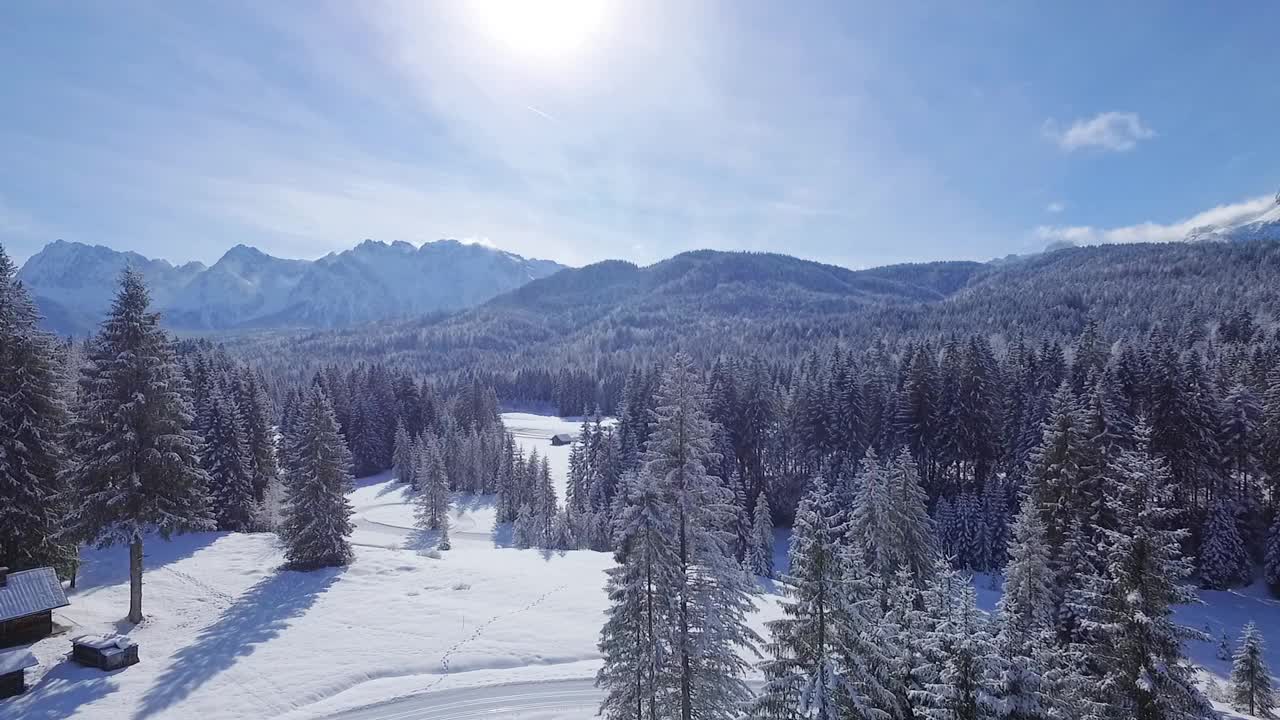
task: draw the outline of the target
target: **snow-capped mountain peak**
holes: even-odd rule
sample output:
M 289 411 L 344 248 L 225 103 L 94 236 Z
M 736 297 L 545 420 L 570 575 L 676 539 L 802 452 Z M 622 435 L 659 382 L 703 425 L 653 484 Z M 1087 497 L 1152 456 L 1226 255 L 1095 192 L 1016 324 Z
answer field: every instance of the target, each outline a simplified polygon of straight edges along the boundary
M 197 262 L 174 267 L 171 263 L 105 247 L 58 240 L 28 260 L 18 276 L 31 289 L 54 330 L 77 334 L 89 332 L 111 303 L 119 274 L 127 265 L 137 268 L 146 279 L 154 301 L 170 328 L 212 330 L 252 327 L 334 327 L 469 307 L 563 268 L 554 262 L 528 259 L 488 247 L 444 240 L 416 246 L 405 241 L 386 242 L 366 240 L 350 250 L 331 253 L 316 261 L 277 258 L 243 243 L 232 247 L 209 268 Z

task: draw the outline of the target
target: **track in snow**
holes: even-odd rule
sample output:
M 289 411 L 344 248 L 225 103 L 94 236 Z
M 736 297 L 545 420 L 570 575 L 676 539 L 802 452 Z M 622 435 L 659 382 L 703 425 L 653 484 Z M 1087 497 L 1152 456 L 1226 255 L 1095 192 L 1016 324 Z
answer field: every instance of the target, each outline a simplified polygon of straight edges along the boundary
M 563 720 L 587 720 L 595 717 L 602 695 L 590 679 L 538 681 L 430 692 L 331 716 L 330 720 L 474 720 L 478 719 Z

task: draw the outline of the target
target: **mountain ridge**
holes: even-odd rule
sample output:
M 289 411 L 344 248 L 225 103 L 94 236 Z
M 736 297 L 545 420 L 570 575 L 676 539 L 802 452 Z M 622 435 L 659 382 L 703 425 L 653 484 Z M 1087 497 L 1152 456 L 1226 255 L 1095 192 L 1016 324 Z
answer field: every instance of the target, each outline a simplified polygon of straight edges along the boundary
M 281 259 L 248 245 L 236 244 L 210 266 L 195 261 L 180 265 L 98 245 L 57 240 L 26 261 L 17 276 L 30 289 L 51 331 L 74 336 L 90 332 L 109 307 L 119 275 L 127 265 L 137 268 L 147 280 L 154 304 L 168 328 L 185 331 L 229 331 L 259 328 L 331 328 L 463 309 L 566 267 L 552 261 L 528 258 L 485 246 L 445 239 L 416 246 L 405 242 L 364 241 L 354 247 L 313 260 Z

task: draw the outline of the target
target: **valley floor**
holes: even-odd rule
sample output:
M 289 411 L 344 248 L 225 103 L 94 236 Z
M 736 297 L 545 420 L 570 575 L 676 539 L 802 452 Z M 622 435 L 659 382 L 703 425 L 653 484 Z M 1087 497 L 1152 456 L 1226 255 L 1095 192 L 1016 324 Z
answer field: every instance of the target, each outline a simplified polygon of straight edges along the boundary
M 599 696 L 590 681 L 599 666 L 598 635 L 605 616 L 604 572 L 612 563 L 610 554 L 583 551 L 558 553 L 510 549 L 507 529 L 495 526 L 492 498 L 455 496 L 451 552 L 433 552 L 434 539 L 415 530 L 406 490 L 386 474 L 360 480 L 350 498 L 356 509 L 355 560 L 349 567 L 306 573 L 280 571 L 283 556 L 273 535 L 204 533 L 148 543 L 144 624 L 131 629 L 120 620 L 128 606 L 127 552 L 122 548 L 86 552 L 79 587 L 54 619 L 68 630 L 33 646 L 41 665 L 27 674 L 32 689 L 24 696 L 0 702 L 0 716 L 39 720 L 70 718 L 192 718 L 207 720 L 343 718 L 347 720 L 502 718 L 576 720 L 594 717 Z M 1258 587 L 1230 593 L 1203 593 L 1207 604 L 1182 610 L 1182 620 L 1220 637 L 1224 629 L 1233 640 L 1249 619 L 1272 636 L 1271 665 L 1280 669 L 1280 605 Z M 107 674 L 65 660 L 73 635 L 123 630 L 140 644 L 141 664 Z M 553 471 L 562 487 L 569 448 L 549 446 L 551 434 L 577 431 L 575 422 L 511 413 L 504 419 L 526 448 L 551 454 Z M 1229 665 L 1215 658 L 1216 642 L 1193 646 L 1193 658 L 1221 678 Z M 763 634 L 765 621 L 778 616 L 777 596 L 765 590 L 751 624 Z M 984 606 L 992 607 L 997 596 L 986 578 L 978 578 Z

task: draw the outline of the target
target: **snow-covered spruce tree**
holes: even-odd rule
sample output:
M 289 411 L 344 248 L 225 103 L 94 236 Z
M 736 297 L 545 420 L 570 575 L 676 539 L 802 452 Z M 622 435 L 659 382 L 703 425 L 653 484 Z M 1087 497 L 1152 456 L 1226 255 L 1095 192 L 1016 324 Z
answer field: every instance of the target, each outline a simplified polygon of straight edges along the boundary
M 1009 720 L 1047 720 L 1054 717 L 1055 701 L 1058 694 L 1051 686 L 1050 656 L 1054 646 L 1054 579 L 1050 564 L 1050 554 L 1038 508 L 1025 499 L 1013 527 L 1003 591 L 998 605 L 995 647 L 1000 663 L 997 691 L 1003 710 L 1000 716 Z
M 749 568 L 754 574 L 766 577 L 773 577 L 774 529 L 772 519 L 772 513 L 766 493 L 762 492 L 757 496 L 751 531 L 751 545 L 749 549 Z
M 928 643 L 932 649 L 927 653 L 937 658 L 929 674 L 933 679 L 914 698 L 925 708 L 924 717 L 930 720 L 982 720 L 999 717 L 1001 707 L 997 682 L 999 662 L 985 615 L 977 606 L 976 593 L 970 582 L 963 579 L 954 584 L 954 595 L 943 604 L 932 609 L 936 613 L 934 629 L 928 635 Z
M 255 496 L 251 461 L 245 437 L 244 425 L 236 405 L 219 387 L 214 386 L 207 401 L 204 443 L 201 454 L 201 466 L 208 475 L 212 510 L 218 529 L 236 532 L 247 532 L 253 530 L 260 511 L 260 506 Z
M 1263 414 L 1260 434 L 1259 463 L 1263 473 L 1268 479 L 1271 497 L 1273 501 L 1273 510 L 1276 498 L 1280 497 L 1280 366 L 1272 370 L 1267 377 L 1265 393 L 1263 399 Z
M 1247 585 L 1252 580 L 1252 563 L 1238 529 L 1235 513 L 1231 503 L 1225 500 L 1220 500 L 1214 504 L 1205 524 L 1198 562 L 1201 586 L 1208 589 L 1222 590 L 1241 585 Z
M 268 497 L 278 490 L 279 480 L 279 465 L 275 430 L 272 426 L 270 401 L 261 381 L 254 372 L 245 370 L 243 380 L 239 385 L 237 401 L 244 423 L 246 445 L 250 461 L 255 498 L 260 504 L 260 517 L 256 525 L 258 529 L 271 529 L 273 516 L 278 509 L 271 504 L 276 499 Z
M 607 572 L 606 590 L 610 603 L 598 646 L 604 659 L 595 684 L 606 691 L 599 713 L 610 720 L 646 720 L 674 717 L 679 708 L 678 681 L 674 665 L 670 629 L 675 625 L 676 605 L 667 590 L 679 582 L 673 574 L 677 566 L 676 525 L 670 504 L 651 475 L 627 473 L 622 481 L 615 527 L 616 565 Z
M 671 631 L 679 701 L 677 717 L 681 720 L 735 718 L 749 692 L 740 676 L 749 668 L 739 650 L 754 651 L 759 638 L 746 623 L 745 614 L 753 609 L 754 581 L 731 556 L 732 538 L 722 529 L 731 526 L 734 513 L 732 493 L 706 471 L 716 460 L 711 449 L 714 426 L 706 416 L 704 390 L 691 358 L 679 353 L 666 369 L 655 399 L 654 419 L 644 458 L 644 472 L 655 476 L 660 490 L 672 505 L 676 534 L 676 586 L 664 589 L 676 602 L 676 614 Z
M 1280 595 L 1280 513 L 1274 519 L 1268 535 L 1265 549 L 1264 572 L 1266 581 L 1273 595 Z
M 76 544 L 60 536 L 67 507 L 59 472 L 65 457 L 62 434 L 67 420 L 67 410 L 62 397 L 63 373 L 54 338 L 38 329 L 38 314 L 28 292 L 15 278 L 15 266 L 0 245 L 0 427 L 0 565 L 19 570 L 44 565 L 69 566 L 75 556 Z
M 1261 718 L 1273 718 L 1276 701 L 1270 670 L 1265 659 L 1264 641 L 1255 624 L 1250 621 L 1243 630 L 1233 661 L 1229 690 L 1232 707 L 1236 710 Z
M 549 464 L 549 456 L 543 456 L 540 461 L 537 470 L 532 508 L 536 525 L 533 545 L 545 549 L 553 549 L 555 545 L 554 538 L 555 532 L 555 520 L 557 509 L 557 499 L 551 476 Z
M 1184 582 L 1192 573 L 1191 563 L 1182 555 L 1180 545 L 1188 531 L 1171 528 L 1171 474 L 1164 459 L 1152 453 L 1151 427 L 1142 421 L 1135 429 L 1135 447 L 1118 453 L 1108 465 L 1109 509 L 1117 519 L 1117 530 L 1106 530 L 1101 553 L 1103 572 L 1082 597 L 1082 625 L 1088 641 L 1085 651 L 1099 720 L 1197 720 L 1214 717 L 1211 705 L 1195 686 L 1193 670 L 1184 657 L 1183 640 L 1202 638 L 1200 633 L 1173 622 L 1173 605 L 1199 602 L 1195 591 Z
M 440 441 L 436 436 L 428 435 L 420 442 L 416 474 L 421 488 L 416 499 L 416 513 L 419 526 L 428 530 L 439 530 L 447 520 L 449 500 L 449 479 L 446 473 L 445 464 L 440 445 Z
M 402 422 L 397 424 L 394 442 L 393 457 L 393 474 L 396 480 L 412 487 L 416 485 L 414 477 L 417 465 L 416 451 L 413 439 Z
M 517 513 L 512 529 L 512 544 L 518 549 L 527 549 L 536 546 L 538 539 L 538 527 L 536 514 L 530 504 L 526 503 L 521 505 Z
M 579 548 L 570 514 L 569 508 L 560 508 L 556 513 L 554 518 L 550 548 L 558 550 L 573 550 Z
M 78 502 L 68 522 L 73 537 L 89 538 L 99 546 L 130 545 L 130 623 L 142 621 L 143 540 L 147 534 L 158 533 L 163 539 L 184 531 L 212 529 L 213 522 L 208 509 L 208 478 L 196 459 L 199 439 L 191 429 L 193 410 L 187 398 L 187 388 L 169 337 L 159 326 L 159 315 L 149 311 L 149 296 L 140 274 L 129 268 L 122 274 L 120 290 L 98 334 L 92 339 L 80 380 L 79 400 L 73 430 L 75 463 L 68 472 L 68 481 Z
M 791 720 L 799 717 L 820 720 L 890 718 L 898 703 L 892 690 L 894 665 L 881 638 L 874 593 L 870 593 L 865 572 L 857 567 L 861 553 L 847 551 L 841 541 L 845 531 L 826 482 L 817 478 L 801 501 L 794 522 L 789 573 L 781 578 L 785 598 L 780 605 L 785 617 L 769 622 L 770 640 L 766 648 L 771 658 L 762 664 L 767 683 L 755 701 L 751 717 L 767 720 Z
M 296 420 L 294 435 L 289 438 L 284 467 L 287 502 L 279 533 L 286 547 L 285 556 L 291 568 L 306 570 L 347 564 L 353 557 L 348 538 L 353 528 L 350 520 L 353 510 L 345 495 L 352 485 L 352 459 L 328 397 L 320 386 L 312 385 Z

